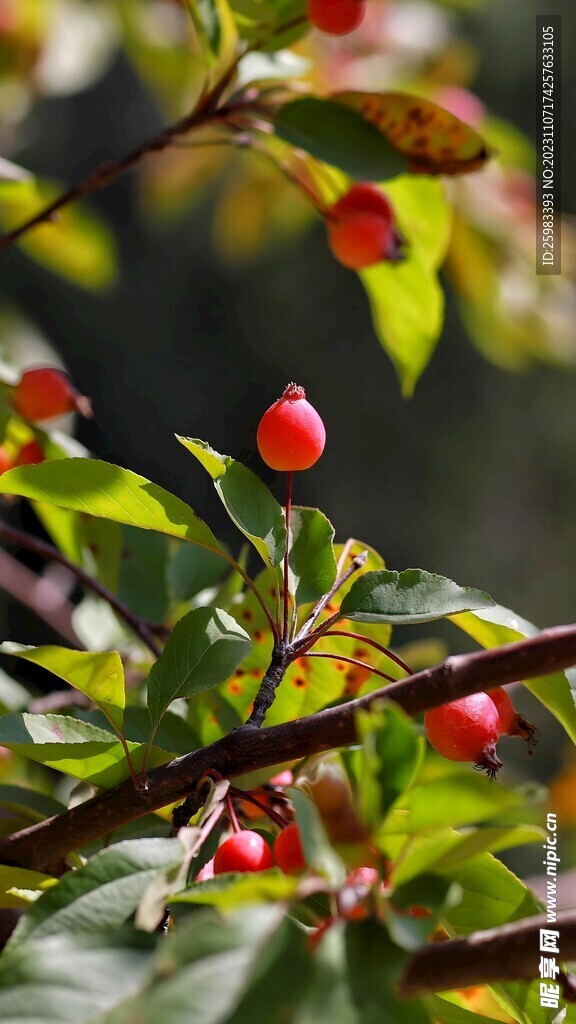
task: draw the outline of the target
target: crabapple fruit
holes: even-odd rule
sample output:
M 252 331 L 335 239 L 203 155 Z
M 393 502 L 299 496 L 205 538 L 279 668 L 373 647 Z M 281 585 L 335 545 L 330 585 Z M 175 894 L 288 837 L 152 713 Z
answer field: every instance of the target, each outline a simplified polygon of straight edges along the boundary
M 483 692 L 478 692 L 426 712 L 424 719 L 425 732 L 430 743 L 439 754 L 453 761 L 473 761 L 478 769 L 484 769 L 492 779 L 503 765 L 496 753 L 495 747 L 501 732 L 500 719 L 496 707 L 489 696 Z
M 295 874 L 305 869 L 306 862 L 302 846 L 299 828 L 297 822 L 293 822 L 281 830 L 276 839 L 274 845 L 274 859 L 277 865 L 286 874 Z
M 307 401 L 305 389 L 291 382 L 285 389 L 282 397 L 265 412 L 260 422 L 257 433 L 257 442 L 260 454 L 264 462 L 272 469 L 288 472 L 308 469 L 319 459 L 325 446 L 326 434 L 322 419 L 312 405 Z
M 13 462 L 13 467 L 18 467 L 37 464 L 45 461 L 45 456 L 42 448 L 36 440 L 32 440 L 21 447 Z
M 517 713 L 507 692 L 502 686 L 486 692 L 492 700 L 496 707 L 499 715 L 502 734 L 520 737 L 526 741 L 529 747 L 528 753 L 532 753 L 531 747 L 536 744 L 537 728 L 522 715 Z
M 404 242 L 396 227 L 393 208 L 385 195 L 376 186 L 366 183 L 354 184 L 333 206 L 328 209 L 326 217 L 329 246 L 336 259 L 349 269 L 360 270 L 386 260 L 392 262 L 402 259 L 401 247 Z
M 90 400 L 79 394 L 67 375 L 57 367 L 41 367 L 28 368 L 22 375 L 12 394 L 12 404 L 16 411 L 26 420 L 36 422 L 51 419 L 76 410 L 88 418 L 91 414 Z
M 0 475 L 1 475 L 9 470 L 13 467 L 13 461 L 4 447 L 0 445 Z
M 364 0 L 308 0 L 308 18 L 314 26 L 325 33 L 333 35 L 344 35 L 358 27 L 364 17 L 366 4 Z
M 253 831 L 247 830 L 235 833 L 222 843 L 218 848 L 214 857 L 214 874 L 217 875 L 229 872 L 238 872 L 242 873 L 255 872 L 273 867 L 274 862 L 269 846 L 261 835 Z

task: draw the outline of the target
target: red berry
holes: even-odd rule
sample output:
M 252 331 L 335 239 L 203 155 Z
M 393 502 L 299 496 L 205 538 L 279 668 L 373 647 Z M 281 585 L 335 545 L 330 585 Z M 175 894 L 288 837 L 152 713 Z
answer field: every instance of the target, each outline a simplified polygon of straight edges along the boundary
M 277 865 L 286 874 L 294 874 L 306 869 L 306 862 L 302 846 L 299 827 L 296 822 L 292 822 L 279 833 L 274 843 L 274 859 Z
M 80 412 L 85 416 L 91 416 L 91 409 L 89 400 L 77 392 L 67 375 L 57 368 L 49 367 L 36 367 L 25 371 L 13 391 L 12 403 L 17 412 L 26 420 L 34 422 L 50 419 L 74 411 Z
M 393 262 L 402 258 L 400 247 L 403 241 L 395 226 L 394 211 L 388 199 L 375 185 L 359 183 L 355 185 L 334 205 L 327 212 L 328 241 L 332 252 L 336 259 L 349 269 L 360 270 L 386 260 Z
M 12 466 L 17 467 L 36 464 L 45 461 L 45 456 L 43 450 L 36 440 L 32 440 L 22 447 L 16 456 Z
M 496 706 L 499 716 L 502 733 L 511 736 L 518 736 L 524 739 L 529 747 L 528 753 L 532 753 L 531 747 L 536 744 L 536 727 L 522 715 L 517 713 L 508 694 L 504 688 L 499 687 L 493 690 L 488 691 L 488 695 Z
M 266 464 L 276 470 L 289 472 L 308 469 L 318 460 L 325 446 L 326 435 L 324 425 L 321 418 L 314 408 L 307 402 L 304 388 L 289 383 L 280 399 L 265 412 L 260 422 L 257 433 L 257 442 L 261 457 Z
M 255 872 L 273 867 L 273 859 L 269 846 L 260 834 L 253 831 L 246 830 L 235 833 L 219 846 L 214 857 L 214 874 L 217 875 L 229 872 Z
M 424 719 L 425 730 L 429 741 L 436 751 L 446 758 L 455 761 L 473 761 L 478 768 L 485 769 L 490 777 L 494 777 L 503 764 L 496 755 L 495 746 L 501 732 L 500 721 L 497 709 L 487 693 L 479 692 L 426 712 Z
M 364 17 L 366 4 L 364 0 L 308 0 L 308 18 L 314 26 L 324 32 L 334 35 L 344 35 L 358 27 Z
M 1 475 L 9 470 L 13 467 L 13 461 L 4 447 L 0 445 L 0 475 Z
M 352 871 L 347 877 L 346 882 L 338 897 L 338 907 L 340 915 L 350 921 L 359 921 L 364 920 L 368 917 L 370 912 L 366 902 L 368 896 L 379 880 L 379 873 L 374 867 L 362 866 Z

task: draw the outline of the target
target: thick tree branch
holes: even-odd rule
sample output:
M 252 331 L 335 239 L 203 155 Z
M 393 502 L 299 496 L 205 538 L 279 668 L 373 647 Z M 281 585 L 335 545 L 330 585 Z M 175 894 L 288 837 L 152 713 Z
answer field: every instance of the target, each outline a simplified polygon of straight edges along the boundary
M 498 648 L 452 657 L 435 667 L 418 673 L 369 695 L 286 724 L 263 729 L 244 726 L 208 746 L 151 771 L 148 776 L 148 789 L 136 791 L 130 780 L 61 814 L 0 839 L 0 862 L 20 865 L 31 869 L 61 871 L 64 859 L 70 852 L 110 833 L 124 824 L 185 797 L 208 770 L 216 770 L 222 777 L 232 778 L 246 772 L 331 749 L 347 746 L 356 742 L 355 715 L 358 710 L 368 708 L 374 700 L 385 696 L 398 704 L 411 716 L 477 691 L 525 678 L 532 678 L 576 664 L 576 624 L 544 630 L 533 638 Z
M 540 952 L 540 929 L 560 931 L 557 947 L 560 951 L 556 958 L 559 963 L 576 960 L 576 911 L 558 912 L 556 924 L 548 924 L 545 913 L 493 929 L 472 933 L 464 938 L 428 944 L 412 955 L 403 972 L 398 987 L 401 997 L 412 998 L 436 992 L 482 984 L 518 980 L 529 980 L 539 977 L 539 957 L 554 955 Z

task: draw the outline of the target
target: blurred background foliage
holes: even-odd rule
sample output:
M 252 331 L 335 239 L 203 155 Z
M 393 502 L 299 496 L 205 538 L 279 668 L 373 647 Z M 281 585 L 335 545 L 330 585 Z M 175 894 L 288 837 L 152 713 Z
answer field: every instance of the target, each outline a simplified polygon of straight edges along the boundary
M 447 294 L 445 325 L 436 352 L 409 402 L 401 397 L 393 368 L 378 344 L 361 284 L 329 255 L 324 227 L 306 202 L 275 168 L 246 151 L 173 147 L 36 233 L 2 257 L 0 288 L 0 357 L 9 365 L 60 360 L 94 404 L 95 420 L 78 424 L 78 438 L 96 455 L 138 471 L 187 499 L 228 544 L 236 541 L 203 473 L 172 438 L 173 432 L 202 437 L 247 463 L 278 489 L 256 454 L 255 431 L 261 412 L 292 378 L 305 386 L 326 423 L 329 441 L 321 463 L 297 480 L 296 501 L 321 507 L 336 525 L 339 540 L 352 534 L 373 545 L 394 569 L 416 564 L 481 588 L 542 626 L 575 619 L 576 587 L 571 557 L 576 545 L 575 415 L 576 315 L 574 236 L 569 216 L 563 226 L 563 275 L 538 278 L 534 272 L 534 15 L 543 11 L 533 0 L 503 3 L 370 0 L 369 14 L 357 32 L 339 41 L 313 33 L 273 60 L 322 92 L 340 89 L 401 89 L 425 94 L 478 128 L 500 154 L 485 170 L 447 183 L 455 221 L 442 278 Z M 177 0 L 0 0 L 0 153 L 37 176 L 15 194 L 8 180 L 0 194 L 0 226 L 14 225 L 44 202 L 60 184 L 79 181 L 101 161 L 118 157 L 191 108 L 200 86 L 200 64 L 186 10 Z M 1 635 L 38 644 L 50 634 L 25 611 L 3 599 L 0 611 Z M 564 104 L 564 207 L 574 210 L 574 142 Z M 565 40 L 574 30 L 574 7 L 566 0 L 553 8 L 564 15 Z M 576 87 L 574 66 L 564 62 L 565 96 Z M 32 511 L 11 507 L 8 514 L 32 526 Z M 551 731 L 549 758 L 557 769 L 561 760 Z M 0 163 L 0 179 L 12 173 Z

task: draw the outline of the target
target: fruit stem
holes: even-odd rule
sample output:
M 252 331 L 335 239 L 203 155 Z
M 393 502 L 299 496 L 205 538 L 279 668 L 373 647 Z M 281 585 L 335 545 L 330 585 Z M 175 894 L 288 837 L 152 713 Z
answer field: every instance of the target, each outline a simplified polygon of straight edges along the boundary
M 369 638 L 360 634 L 342 630 L 327 630 L 322 632 L 322 637 L 331 636 L 337 636 L 346 637 L 360 641 L 370 646 L 379 651 L 403 669 L 408 675 L 412 675 L 412 671 L 402 659 L 384 646 Z
M 284 559 L 283 602 L 283 631 L 282 638 L 285 648 L 289 641 L 289 593 L 288 578 L 289 556 L 290 526 L 290 514 L 292 498 L 293 471 L 286 472 L 286 504 L 285 508 L 286 530 L 286 549 Z
M 299 653 L 299 657 L 314 658 L 325 658 L 348 663 L 366 670 L 390 682 L 396 682 L 394 678 L 356 659 L 346 656 L 333 653 L 321 652 Z
M 286 827 L 290 823 L 287 819 L 261 801 L 251 793 L 232 786 L 230 786 L 229 792 L 234 796 L 258 807 L 275 823 L 282 829 Z
M 230 793 L 229 789 L 226 794 L 225 799 L 227 810 L 228 815 L 230 819 L 234 833 L 239 833 L 241 829 L 236 813 L 234 809 L 233 804 Z

